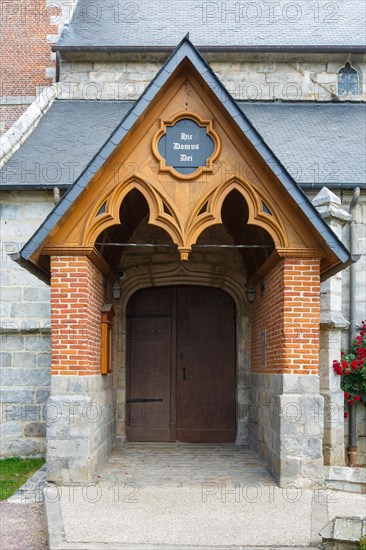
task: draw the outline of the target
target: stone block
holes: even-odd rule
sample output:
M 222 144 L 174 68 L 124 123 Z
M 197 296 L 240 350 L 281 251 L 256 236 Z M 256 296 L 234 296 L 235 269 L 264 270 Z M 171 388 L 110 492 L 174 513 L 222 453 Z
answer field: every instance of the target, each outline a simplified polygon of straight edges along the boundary
M 1 292 L 1 300 L 4 302 L 17 302 L 21 301 L 22 297 L 22 289 L 19 287 L 2 287 Z
M 34 439 L 21 439 L 5 439 L 1 441 L 1 454 L 4 456 L 17 456 L 21 457 L 34 456 L 44 456 L 45 452 L 45 443 L 44 439 L 40 438 Z
M 89 457 L 89 459 L 85 461 L 70 459 L 68 465 L 68 472 L 63 472 L 63 476 L 64 480 L 67 476 L 69 482 L 95 481 L 95 471 L 97 463 L 96 457 Z
M 0 215 L 1 219 L 9 221 L 18 219 L 20 217 L 20 213 L 21 205 L 12 203 L 4 203 L 0 204 Z
M 322 439 L 308 439 L 301 437 L 292 436 L 277 440 L 280 446 L 280 450 L 281 456 L 296 457 L 301 457 L 302 459 L 305 457 L 309 457 L 318 459 L 322 457 Z
M 23 293 L 23 297 L 24 301 L 28 301 L 32 302 L 36 301 L 48 303 L 50 299 L 50 290 L 48 287 L 42 288 L 36 288 L 32 287 L 34 288 L 24 288 Z
M 17 421 L 21 422 L 32 421 L 37 421 L 41 419 L 42 415 L 42 410 L 39 404 L 33 403 L 21 403 L 9 403 L 3 404 L 2 411 L 2 420 L 5 422 Z
M 42 368 L 50 369 L 51 365 L 51 354 L 49 353 L 41 353 L 37 354 L 37 367 Z
M 126 72 L 126 63 L 109 63 L 95 62 L 93 67 L 87 70 L 91 71 L 93 70 L 97 73 L 102 73 L 107 72 L 111 73 L 116 72 Z M 127 65 L 130 67 L 130 64 Z M 136 69 L 132 69 L 130 70 L 134 70 Z M 78 71 L 76 70 L 76 72 L 80 72 Z M 131 66 L 134 67 L 134 65 Z M 74 66 L 73 69 L 74 71 Z
M 0 439 L 13 438 L 17 438 L 21 436 L 22 434 L 22 428 L 20 423 L 18 422 L 6 422 L 1 424 L 0 429 Z
M 12 304 L 11 311 L 11 316 L 18 318 L 50 318 L 50 304 L 47 302 L 44 303 L 40 302 L 32 303 L 18 303 Z
M 25 338 L 25 350 L 28 351 L 47 352 L 45 351 L 51 352 L 51 339 L 49 334 L 43 335 L 45 334 L 37 334 L 35 335 L 30 335 Z
M 13 285 L 17 287 L 27 284 L 31 285 L 36 280 L 35 277 L 28 274 L 22 268 L 22 270 L 14 268 L 13 269 L 13 265 L 11 269 L 2 269 L 1 274 L 2 284 L 5 286 L 9 286 Z M 13 262 L 14 266 L 16 264 Z
M 0 391 L 0 400 L 2 403 L 21 404 L 29 404 L 33 403 L 34 399 L 34 391 L 30 390 L 24 390 L 19 388 L 13 389 L 5 388 L 7 389 L 1 388 Z
M 300 459 L 296 458 L 290 458 L 286 459 L 282 459 L 280 463 L 280 478 L 287 481 L 299 477 L 301 468 L 301 463 Z
M 49 455 L 56 456 L 60 458 L 68 458 L 66 459 L 75 458 L 88 457 L 90 450 L 90 442 L 86 439 L 71 439 L 61 440 L 53 439 L 47 441 L 47 450 Z
M 31 352 L 16 352 L 14 353 L 13 354 L 13 367 L 16 368 L 35 368 L 37 363 L 36 358 L 36 354 Z
M 24 426 L 24 436 L 27 437 L 45 437 L 46 433 L 46 427 L 45 423 L 37 422 L 30 422 Z
M 116 80 L 116 73 L 114 72 L 96 72 L 94 71 L 90 73 L 90 82 L 102 83 L 107 82 L 115 82 Z
M 102 70 L 100 67 L 101 64 L 90 62 L 72 62 L 71 67 L 67 63 L 65 69 L 68 69 L 75 73 L 81 73 L 93 71 L 94 65 L 97 72 L 98 71 Z
M 46 403 L 50 395 L 50 390 L 48 387 L 47 389 L 37 388 L 35 396 L 35 401 L 38 403 Z
M 24 336 L 16 334 L 2 334 L 1 337 L 1 346 L 2 352 L 11 351 L 19 351 L 24 349 Z M 17 323 L 13 323 L 14 325 Z
M 12 365 L 12 355 L 11 353 L 1 352 L 0 355 L 0 368 L 10 368 Z
M 350 548 L 347 544 L 352 543 L 356 543 L 355 549 L 359 547 L 358 543 L 361 537 L 366 535 L 366 520 L 356 517 L 336 517 L 319 532 L 323 539 L 323 543 L 341 543 L 340 548 Z M 325 548 L 335 548 L 335 546 L 328 546 Z
M 2 384 L 4 386 L 34 386 L 36 387 L 41 386 L 45 386 L 49 385 L 50 381 L 50 373 L 43 369 L 21 368 L 7 368 L 1 370 Z
M 66 459 L 56 458 L 51 456 L 47 453 L 46 461 L 47 468 L 46 479 L 50 482 L 57 482 L 61 481 L 60 475 L 60 471 L 67 470 L 68 466 L 68 460 Z

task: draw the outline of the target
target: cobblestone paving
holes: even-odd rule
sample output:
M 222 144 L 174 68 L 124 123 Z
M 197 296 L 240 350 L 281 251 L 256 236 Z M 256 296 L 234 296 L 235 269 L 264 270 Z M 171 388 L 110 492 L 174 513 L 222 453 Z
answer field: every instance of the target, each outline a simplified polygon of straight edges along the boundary
M 147 486 L 151 485 L 166 486 L 182 486 L 199 484 L 203 482 L 214 482 L 219 483 L 226 482 L 233 483 L 238 482 L 242 484 L 253 483 L 276 485 L 273 478 L 257 455 L 247 447 L 239 446 L 232 444 L 198 444 L 176 443 L 127 443 L 122 449 L 116 450 L 112 453 L 107 463 L 103 465 L 98 474 L 102 481 L 122 481 L 134 482 Z

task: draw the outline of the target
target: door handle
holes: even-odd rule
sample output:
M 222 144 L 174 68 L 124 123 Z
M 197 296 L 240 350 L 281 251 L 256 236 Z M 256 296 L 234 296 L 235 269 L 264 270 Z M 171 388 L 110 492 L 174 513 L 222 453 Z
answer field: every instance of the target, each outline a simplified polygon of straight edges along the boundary
M 183 371 L 183 379 L 185 382 L 186 378 L 186 369 L 184 366 Z

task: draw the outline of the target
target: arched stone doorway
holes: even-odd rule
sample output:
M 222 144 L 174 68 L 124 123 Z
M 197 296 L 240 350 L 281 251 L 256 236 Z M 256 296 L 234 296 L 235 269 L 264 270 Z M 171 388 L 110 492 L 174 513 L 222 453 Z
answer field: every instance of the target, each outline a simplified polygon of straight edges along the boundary
M 109 228 L 97 238 L 98 247 L 114 270 L 124 274 L 121 283 L 121 298 L 115 306 L 114 333 L 114 362 L 116 366 L 114 374 L 117 391 L 117 443 L 120 447 L 126 440 L 127 411 L 126 404 L 127 395 L 126 383 L 128 356 L 126 315 L 128 311 L 128 304 L 134 294 L 144 289 L 174 286 L 178 288 L 184 286 L 220 289 L 229 295 L 235 304 L 235 339 L 234 350 L 236 371 L 234 412 L 235 420 L 235 440 L 237 444 L 248 444 L 248 425 L 250 376 L 249 353 L 250 341 L 249 308 L 246 295 L 247 281 L 249 275 L 273 250 L 272 240 L 263 229 L 247 225 L 248 213 L 246 203 L 239 193 L 232 191 L 227 197 L 222 206 L 223 223 L 212 226 L 204 231 L 191 252 L 189 262 L 181 262 L 177 251 L 165 231 L 148 223 L 148 209 L 143 197 L 138 191 L 134 190 L 126 196 L 121 206 L 120 213 L 121 225 Z M 133 246 L 117 246 L 122 243 Z

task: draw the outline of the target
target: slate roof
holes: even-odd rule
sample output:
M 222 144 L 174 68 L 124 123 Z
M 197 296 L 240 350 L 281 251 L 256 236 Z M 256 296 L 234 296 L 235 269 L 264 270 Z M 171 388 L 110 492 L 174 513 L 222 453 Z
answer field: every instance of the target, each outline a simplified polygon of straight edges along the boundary
M 297 183 L 301 184 L 328 183 L 346 184 L 357 183 L 366 188 L 366 103 L 299 103 L 245 104 L 239 102 L 240 107 Z
M 318 183 L 357 184 L 366 187 L 366 103 L 255 103 L 237 102 L 241 109 L 296 182 L 310 184 Z M 76 180 L 134 103 L 130 101 L 78 101 L 56 100 L 37 127 L 23 145 L 0 171 L 0 188 L 30 187 L 51 188 L 56 186 L 67 187 Z
M 34 252 L 40 247 L 54 227 L 60 222 L 64 215 L 88 185 L 93 177 L 128 134 L 136 122 L 174 74 L 178 66 L 184 61 L 188 60 L 193 66 L 211 92 L 222 105 L 229 120 L 235 121 L 241 131 L 276 176 L 283 187 L 284 192 L 288 193 L 333 253 L 337 256 L 339 263 L 327 271 L 326 275 L 330 276 L 354 261 L 347 249 L 325 222 L 310 201 L 302 191 L 236 103 L 207 63 L 186 36 L 177 47 L 145 90 L 94 157 L 90 161 L 87 168 L 73 184 L 15 258 L 21 265 L 27 265 Z
M 129 101 L 76 101 L 56 100 L 21 147 L 0 170 L 0 188 L 40 188 L 69 187 L 78 177 L 134 103 Z
M 79 0 L 70 25 L 65 27 L 59 41 L 54 49 L 76 48 L 85 49 L 96 47 L 109 49 L 123 47 L 132 49 L 150 47 L 172 49 L 188 31 L 191 40 L 200 50 L 204 47 L 210 49 L 224 47 L 270 48 L 275 49 L 287 48 L 294 49 L 309 46 L 337 47 L 366 46 L 366 0 L 344 0 L 333 2 L 326 0 L 297 0 L 293 2 L 286 0 L 261 0 L 254 2 L 231 0 L 209 2 L 194 0 L 136 0 L 129 2 L 122 0 L 111 2 L 90 2 L 90 0 Z

